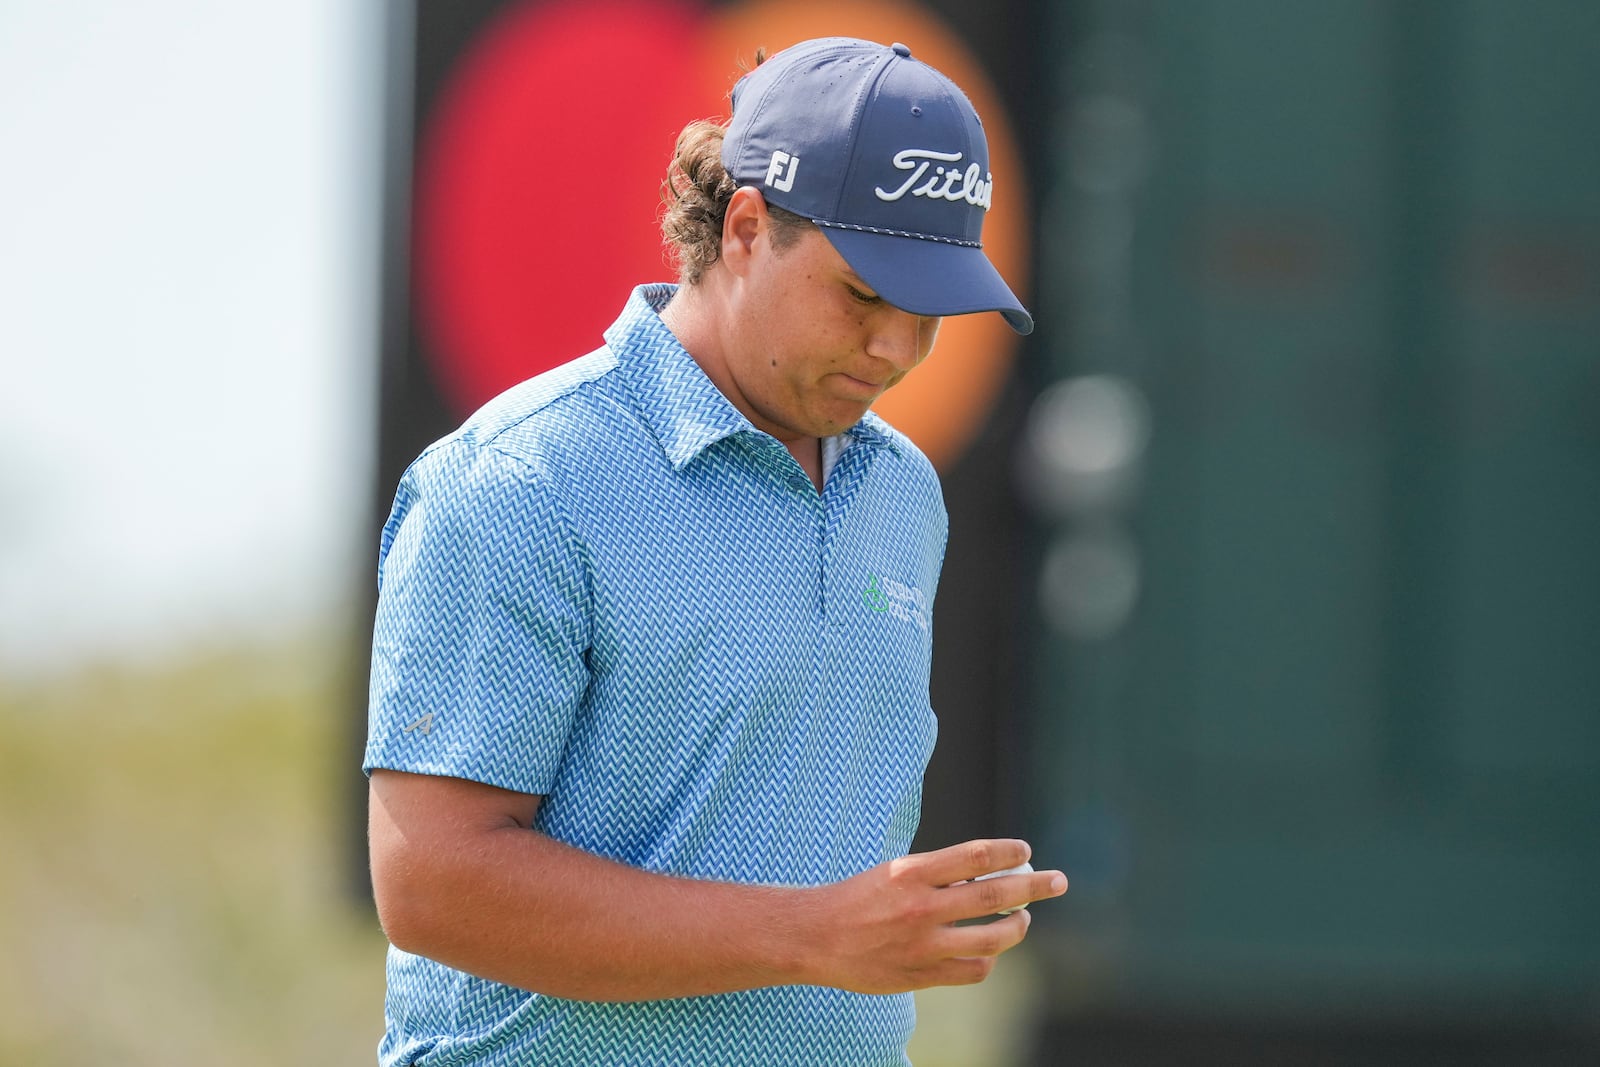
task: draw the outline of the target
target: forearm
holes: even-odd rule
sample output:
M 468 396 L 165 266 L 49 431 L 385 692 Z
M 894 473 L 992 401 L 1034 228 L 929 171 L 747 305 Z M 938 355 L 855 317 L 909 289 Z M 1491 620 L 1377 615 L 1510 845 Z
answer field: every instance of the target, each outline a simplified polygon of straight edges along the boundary
M 584 852 L 512 823 L 494 827 L 467 827 L 410 841 L 375 817 L 373 831 L 375 888 L 386 932 L 398 947 L 488 979 L 551 995 L 585 1000 L 639 1000 L 700 995 L 817 980 L 808 959 L 821 902 L 816 890 L 741 885 L 686 879 L 647 872 Z
M 889 861 L 830 885 L 808 888 L 755 886 L 686 879 L 639 870 L 565 845 L 531 828 L 541 799 L 465 780 L 387 771 L 373 772 L 369 829 L 375 894 L 385 931 L 396 946 L 473 974 L 541 993 L 586 1000 L 648 1000 L 712 994 L 784 984 L 824 984 L 865 993 L 886 993 L 983 980 L 1000 954 L 1022 941 L 1029 921 L 1025 910 L 980 926 L 959 926 L 960 921 L 1007 911 L 1066 891 L 1066 878 L 1057 870 L 973 881 L 1019 864 L 1030 854 L 1024 841 L 982 840 Z

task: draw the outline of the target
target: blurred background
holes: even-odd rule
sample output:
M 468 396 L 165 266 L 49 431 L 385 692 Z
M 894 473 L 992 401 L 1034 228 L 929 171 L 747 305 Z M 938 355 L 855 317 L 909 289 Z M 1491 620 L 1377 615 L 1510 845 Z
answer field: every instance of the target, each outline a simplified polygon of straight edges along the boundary
M 499 388 L 595 346 L 634 283 L 668 277 L 655 236 L 656 186 L 683 121 L 720 114 L 739 61 L 808 36 L 841 33 L 905 42 L 968 89 L 989 129 L 997 189 L 985 241 L 1039 323 L 1021 342 L 982 320 L 952 322 L 932 360 L 881 405 L 935 460 L 945 481 L 952 537 L 939 599 L 933 700 L 942 720 L 917 847 L 1016 833 L 1073 883 L 984 987 L 919 994 L 918 1067 L 1075 1064 L 1565 1064 L 1600 1059 L 1600 5 L 1584 0 L 998 0 L 981 6 L 945 0 L 486 0 L 253 5 L 37 3 L 0 4 L 0 1065 L 369 1063 L 382 1028 L 383 946 L 366 887 L 359 755 L 378 530 L 404 464 Z

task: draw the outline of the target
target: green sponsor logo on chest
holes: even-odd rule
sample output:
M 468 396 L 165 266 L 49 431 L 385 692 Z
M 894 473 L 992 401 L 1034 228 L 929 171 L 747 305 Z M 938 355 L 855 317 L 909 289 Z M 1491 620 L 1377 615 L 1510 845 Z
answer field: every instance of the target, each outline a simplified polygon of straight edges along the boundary
M 887 611 L 889 607 L 888 600 L 880 586 L 879 579 L 876 575 L 869 575 L 869 583 L 863 594 L 863 598 L 867 605 L 873 612 L 880 613 Z

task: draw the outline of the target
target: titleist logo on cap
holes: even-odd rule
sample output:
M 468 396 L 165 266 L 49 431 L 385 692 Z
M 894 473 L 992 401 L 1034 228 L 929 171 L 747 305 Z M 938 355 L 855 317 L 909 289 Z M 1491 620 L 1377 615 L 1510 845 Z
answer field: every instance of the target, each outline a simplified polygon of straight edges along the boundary
M 907 195 L 954 202 L 962 201 L 988 210 L 991 206 L 993 181 L 992 174 L 986 174 L 978 162 L 973 161 L 964 170 L 957 165 L 964 157 L 962 152 L 942 152 L 930 149 L 909 148 L 894 154 L 893 164 L 896 169 L 914 171 L 899 188 L 890 193 L 880 186 L 874 186 L 875 196 L 884 201 L 896 201 Z M 938 166 L 922 185 L 912 188 L 927 172 L 934 161 L 953 164 L 949 167 Z

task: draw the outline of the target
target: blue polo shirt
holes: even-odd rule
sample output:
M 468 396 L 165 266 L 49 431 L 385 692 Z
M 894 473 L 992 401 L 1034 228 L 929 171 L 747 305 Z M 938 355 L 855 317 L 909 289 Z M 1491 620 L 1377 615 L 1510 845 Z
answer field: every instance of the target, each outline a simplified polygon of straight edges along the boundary
M 835 882 L 907 852 L 919 818 L 922 777 L 936 731 L 928 694 L 932 602 L 945 548 L 946 516 L 936 475 L 924 455 L 872 413 L 832 443 L 832 464 L 820 494 L 782 443 L 755 428 L 715 387 L 657 316 L 673 286 L 637 288 L 601 349 L 509 390 L 423 454 L 404 475 L 382 536 L 366 767 L 455 776 L 543 797 L 535 827 L 555 839 L 653 872 L 744 883 L 811 885 Z M 798 985 L 645 1003 L 579 1003 L 485 981 L 390 947 L 383 1064 L 637 1066 L 902 1065 L 914 1017 L 912 999 Z

